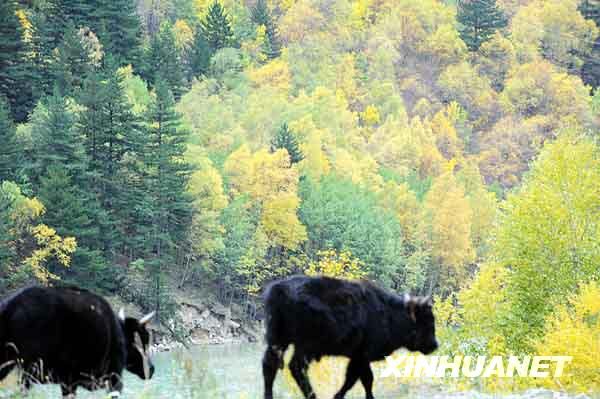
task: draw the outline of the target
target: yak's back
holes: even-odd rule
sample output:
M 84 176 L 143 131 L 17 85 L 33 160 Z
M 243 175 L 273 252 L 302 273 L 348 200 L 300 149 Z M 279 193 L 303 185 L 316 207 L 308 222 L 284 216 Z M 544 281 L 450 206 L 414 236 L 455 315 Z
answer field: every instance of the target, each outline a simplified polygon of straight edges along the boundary
M 117 317 L 108 303 L 101 297 L 86 290 L 68 286 L 51 288 L 33 286 L 19 290 L 2 301 L 0 317 L 2 321 L 2 341 L 13 343 L 22 358 L 44 359 L 49 367 L 54 365 L 56 374 L 91 373 L 114 371 L 119 373 L 124 366 L 126 359 L 125 337 Z
M 275 282 L 268 286 L 265 292 L 265 307 L 267 319 L 267 341 L 273 344 L 284 345 L 290 343 L 313 347 L 314 352 L 326 354 L 340 354 L 358 344 L 367 334 L 372 317 L 382 314 L 385 307 L 385 293 L 373 284 L 365 281 L 349 281 L 326 277 L 295 276 Z

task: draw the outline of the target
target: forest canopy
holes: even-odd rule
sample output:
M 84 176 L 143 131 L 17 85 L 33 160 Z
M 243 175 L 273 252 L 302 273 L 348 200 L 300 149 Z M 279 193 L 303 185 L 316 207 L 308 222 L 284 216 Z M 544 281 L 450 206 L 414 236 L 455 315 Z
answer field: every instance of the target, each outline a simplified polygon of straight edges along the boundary
M 598 140 L 600 104 L 600 2 L 589 0 L 242 0 L 93 0 L 5 0 L 0 8 L 0 293 L 34 280 L 48 285 L 58 279 L 108 293 L 117 293 L 147 309 L 157 309 L 164 322 L 175 304 L 172 292 L 181 287 L 210 286 L 223 301 L 254 302 L 266 282 L 295 273 L 320 273 L 369 278 L 397 292 L 434 293 L 448 312 L 445 329 L 459 327 L 464 340 L 493 353 L 535 352 L 542 342 L 557 348 L 551 326 L 582 323 L 600 276 L 600 162 Z M 590 336 L 600 337 L 600 325 L 588 324 Z

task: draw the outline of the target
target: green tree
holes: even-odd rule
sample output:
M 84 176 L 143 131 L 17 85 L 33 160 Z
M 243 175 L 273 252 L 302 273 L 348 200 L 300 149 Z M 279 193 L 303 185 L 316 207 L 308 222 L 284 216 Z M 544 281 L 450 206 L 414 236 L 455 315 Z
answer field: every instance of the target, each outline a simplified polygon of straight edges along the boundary
M 595 25 L 600 27 L 600 0 L 582 0 L 579 4 L 579 11 L 586 19 L 590 19 L 594 21 L 597 24 Z
M 104 250 L 111 253 L 118 248 L 122 249 L 128 235 L 125 230 L 130 212 L 132 213 L 131 192 L 135 188 L 128 183 L 131 176 L 137 172 L 131 169 L 135 166 L 136 153 L 142 150 L 142 136 L 138 119 L 132 111 L 132 106 L 128 100 L 123 87 L 123 75 L 117 68 L 116 62 L 109 57 L 103 70 L 91 73 L 84 83 L 84 87 L 77 101 L 85 108 L 81 111 L 78 126 L 88 160 L 88 167 L 86 173 L 88 190 L 100 202 L 96 221 L 100 226 Z
M 77 248 L 73 256 L 73 261 L 78 267 L 74 269 L 66 269 L 56 262 L 49 262 L 48 267 L 49 271 L 60 276 L 64 279 L 76 279 L 77 284 L 93 288 L 111 286 L 106 280 L 111 280 L 111 276 L 105 273 L 107 266 L 98 247 L 99 239 L 99 229 L 93 218 L 94 208 L 87 194 L 72 178 L 64 165 L 55 164 L 50 166 L 41 178 L 37 197 L 47 206 L 42 221 L 56 229 L 57 233 L 62 236 L 72 236 L 77 238 Z
M 600 37 L 597 37 L 594 43 L 590 53 L 583 56 L 584 63 L 582 67 L 581 76 L 585 83 L 595 88 L 600 87 Z M 600 1 L 596 0 L 582 0 L 579 6 L 579 11 L 586 19 L 590 19 L 595 22 L 596 26 L 600 27 Z
M 184 160 L 185 144 L 189 133 L 181 127 L 181 117 L 175 110 L 175 100 L 165 81 L 158 81 L 155 90 L 155 96 L 148 109 L 146 118 L 147 140 L 147 147 L 145 151 L 146 175 L 145 183 L 148 191 L 147 203 L 149 210 L 150 220 L 144 220 L 148 258 L 150 277 L 154 284 L 152 292 L 153 301 L 159 310 L 162 303 L 165 288 L 162 283 L 168 265 L 174 264 L 191 224 L 193 209 L 193 200 L 186 190 L 193 167 Z
M 54 1 L 38 2 L 30 11 L 31 29 L 31 38 L 30 42 L 31 54 L 30 60 L 32 67 L 32 84 L 35 98 L 37 99 L 47 95 L 51 95 L 54 87 L 54 73 L 53 64 L 55 60 L 54 49 L 58 47 L 62 38 L 62 28 L 59 9 Z
M 47 98 L 39 105 L 40 109 L 32 120 L 32 135 L 34 139 L 34 163 L 28 167 L 29 177 L 32 182 L 39 182 L 39 177 L 47 170 L 50 165 L 56 164 L 64 166 L 68 171 L 74 175 L 81 172 L 85 166 L 85 155 L 81 140 L 75 127 L 76 116 L 69 101 L 59 93 L 58 89 L 55 89 L 53 95 Z
M 55 18 L 58 25 L 59 32 L 56 32 L 60 38 L 69 28 L 69 24 L 79 28 L 84 26 L 96 28 L 93 12 L 100 6 L 98 0 L 49 0 L 48 3 L 52 3 L 58 12 L 53 17 Z
M 296 139 L 293 133 L 288 126 L 285 122 L 277 132 L 271 143 L 271 151 L 274 152 L 279 149 L 285 149 L 290 157 L 290 160 L 292 164 L 300 162 L 304 159 L 302 152 L 299 147 Z
M 15 177 L 20 166 L 20 161 L 22 150 L 23 150 L 16 137 L 16 129 L 12 121 L 9 108 L 8 101 L 2 96 L 0 96 L 0 142 L 2 145 L 0 148 L 0 181 L 7 180 L 14 180 Z
M 598 238 L 600 231 L 600 185 L 600 155 L 597 145 L 589 139 L 564 131 L 556 141 L 545 145 L 520 190 L 509 195 L 502 207 L 503 211 L 493 250 L 495 258 L 501 266 L 510 270 L 506 284 L 506 296 L 509 302 L 509 314 L 502 323 L 505 327 L 503 332 L 510 347 L 517 350 L 528 350 L 533 339 L 541 336 L 546 317 L 555 309 L 556 305 L 565 303 L 568 296 L 576 290 L 578 283 L 599 277 L 600 249 Z
M 191 72 L 194 77 L 205 74 L 208 72 L 210 64 L 211 52 L 204 31 L 201 26 L 197 26 L 194 33 L 194 38 L 192 46 L 189 51 L 189 60 Z
M 179 53 L 177 49 L 175 36 L 172 25 L 168 22 L 164 22 L 160 27 L 159 31 L 152 37 L 149 49 L 147 51 L 145 59 L 145 78 L 149 81 L 151 85 L 156 85 L 158 81 L 162 81 L 168 85 L 168 89 L 172 92 L 176 99 L 180 97 L 184 89 L 184 73 Z
M 218 50 L 226 47 L 230 47 L 234 45 L 234 34 L 227 13 L 218 1 L 214 1 L 209 8 L 206 17 L 201 23 L 207 42 L 212 54 L 213 54 Z
M 504 28 L 507 24 L 507 19 L 496 3 L 496 0 L 460 0 L 458 3 L 458 9 L 457 20 L 460 25 L 459 31 L 461 37 L 470 50 L 474 51 L 478 50 L 481 44 L 489 39 L 496 30 Z
M 281 43 L 278 32 L 277 27 L 274 22 L 267 4 L 265 0 L 258 0 L 253 8 L 251 12 L 252 20 L 255 24 L 260 25 L 265 27 L 266 40 L 264 45 L 263 52 L 267 57 L 269 59 L 277 58 L 281 53 Z
M 347 251 L 364 263 L 369 276 L 397 289 L 403 289 L 410 279 L 405 268 L 405 256 L 401 228 L 394 215 L 380 207 L 376 196 L 365 189 L 347 180 L 341 179 L 333 175 L 326 175 L 318 183 L 309 178 L 303 180 L 300 185 L 300 193 L 302 200 L 299 211 L 299 216 L 308 233 L 308 241 L 305 248 L 312 260 L 317 258 L 318 252 L 322 250 L 334 249 L 339 252 Z
M 92 17 L 97 20 L 96 25 L 90 25 L 98 36 L 107 52 L 113 55 L 116 59 L 119 65 L 131 64 L 136 65 L 139 63 L 141 54 L 140 43 L 141 45 L 141 25 L 140 20 L 136 12 L 136 2 L 133 0 L 97 0 L 97 5 Z
M 14 0 L 5 0 L 0 5 L 0 95 L 4 96 L 8 99 L 13 118 L 18 121 L 24 121 L 32 105 L 31 90 L 31 86 L 27 83 L 28 77 L 27 46 L 23 39 L 24 30 L 20 21 L 16 13 L 18 3 Z
M 87 74 L 89 73 L 93 66 L 82 43 L 77 29 L 74 24 L 69 23 L 63 36 L 62 42 L 60 43 L 55 52 L 55 58 L 52 66 L 54 77 L 54 81 L 63 95 L 71 95 L 74 90 L 80 89 Z

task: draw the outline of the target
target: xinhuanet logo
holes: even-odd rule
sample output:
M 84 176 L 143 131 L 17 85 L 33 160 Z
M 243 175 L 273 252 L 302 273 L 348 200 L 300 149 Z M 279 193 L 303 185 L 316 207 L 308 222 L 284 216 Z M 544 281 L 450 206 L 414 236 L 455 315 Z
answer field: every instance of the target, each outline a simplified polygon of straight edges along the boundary
M 397 377 L 395 378 L 448 377 L 457 378 L 461 377 L 476 378 L 503 377 L 501 378 L 524 377 L 535 378 L 560 377 L 563 373 L 565 366 L 572 360 L 572 356 L 495 356 L 491 357 L 483 356 L 432 356 L 394 355 L 386 358 L 386 365 L 381 374 L 382 378 Z

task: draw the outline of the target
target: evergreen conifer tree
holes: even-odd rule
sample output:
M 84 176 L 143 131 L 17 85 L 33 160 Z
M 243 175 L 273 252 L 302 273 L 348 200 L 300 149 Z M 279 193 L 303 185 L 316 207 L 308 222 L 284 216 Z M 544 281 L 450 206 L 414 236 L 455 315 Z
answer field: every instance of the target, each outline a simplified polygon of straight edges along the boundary
M 123 77 L 118 71 L 118 63 L 108 56 L 104 70 L 91 72 L 83 86 L 78 101 L 84 108 L 79 119 L 78 129 L 83 139 L 85 151 L 89 161 L 86 175 L 88 180 L 88 190 L 98 202 L 97 214 L 102 218 L 97 221 L 100 226 L 104 251 L 113 253 L 114 248 L 122 248 L 126 239 L 123 224 L 127 221 L 130 210 L 130 188 L 127 183 L 128 176 L 133 172 L 129 170 L 131 163 L 124 160 L 128 157 L 136 157 L 137 143 L 140 136 L 138 119 L 131 110 L 131 105 L 125 95 L 123 87 Z
M 141 42 L 141 23 L 136 11 L 136 2 L 133 0 L 97 0 L 97 6 L 93 15 L 97 21 L 93 30 L 101 40 L 106 52 L 112 54 L 120 65 L 130 64 L 136 65 L 140 62 L 141 50 L 140 46 Z
M 31 86 L 28 81 L 30 80 L 27 58 L 27 46 L 23 39 L 24 30 L 16 14 L 17 8 L 17 2 L 14 0 L 4 0 L 0 2 L 0 95 L 4 96 L 8 99 L 12 113 L 13 119 L 20 122 L 25 120 L 32 106 Z
M 86 76 L 92 68 L 87 52 L 82 43 L 77 29 L 74 24 L 69 23 L 64 34 L 62 41 L 56 50 L 54 63 L 52 65 L 55 83 L 63 95 L 71 95 L 74 90 L 80 89 Z
M 194 40 L 189 55 L 189 60 L 191 72 L 194 77 L 207 73 L 210 65 L 211 52 L 203 30 L 200 26 L 197 26 L 194 33 Z
M 52 94 L 43 101 L 44 112 L 33 122 L 32 134 L 34 138 L 35 149 L 33 169 L 29 170 L 29 178 L 35 182 L 39 182 L 39 177 L 44 174 L 51 165 L 62 165 L 72 176 L 80 173 L 85 167 L 85 155 L 80 138 L 75 128 L 75 115 L 65 98 L 60 93 L 56 88 Z
M 273 20 L 265 0 L 258 0 L 252 10 L 252 20 L 255 24 L 265 26 L 266 40 L 263 48 L 263 52 L 267 57 L 269 59 L 273 59 L 281 55 L 281 43 L 278 34 L 277 28 Z
M 286 149 L 290 157 L 291 164 L 300 162 L 304 157 L 299 147 L 296 139 L 292 132 L 288 127 L 287 123 L 284 123 L 278 131 L 273 139 L 271 143 L 271 151 L 275 151 L 278 149 Z
M 457 19 L 460 25 L 459 30 L 461 38 L 472 52 L 478 50 L 481 44 L 489 39 L 496 30 L 504 28 L 507 24 L 507 19 L 503 12 L 496 3 L 496 0 L 459 0 Z
M 16 134 L 16 130 L 11 117 L 8 102 L 3 96 L 0 96 L 0 177 L 0 181 L 9 180 L 14 180 L 20 167 L 20 161 L 22 149 L 17 140 Z
M 209 7 L 206 17 L 201 23 L 211 54 L 213 54 L 220 49 L 227 47 L 232 47 L 234 44 L 234 34 L 227 14 L 221 4 L 215 0 Z
M 162 24 L 157 34 L 151 40 L 150 46 L 146 58 L 146 71 L 145 76 L 152 85 L 155 85 L 157 81 L 163 81 L 167 84 L 169 89 L 178 100 L 184 90 L 184 73 L 182 65 L 176 45 L 175 37 L 172 26 L 169 22 Z
M 155 96 L 148 110 L 146 118 L 147 128 L 147 147 L 145 153 L 146 174 L 145 183 L 147 189 L 146 206 L 148 207 L 150 219 L 139 221 L 145 230 L 143 234 L 147 237 L 146 247 L 150 276 L 150 281 L 154 284 L 151 294 L 154 298 L 155 306 L 162 306 L 165 290 L 163 279 L 167 266 L 175 260 L 179 244 L 184 241 L 191 222 L 192 200 L 187 190 L 192 168 L 184 159 L 185 148 L 188 132 L 181 128 L 181 117 L 174 109 L 175 101 L 165 81 L 157 81 L 155 91 Z
M 585 83 L 595 88 L 600 87 L 600 35 L 594 43 L 590 53 L 582 56 L 584 63 L 582 67 L 581 75 L 584 82 Z M 579 4 L 579 9 L 581 13 L 586 19 L 590 19 L 594 21 L 599 28 L 600 26 L 600 0 L 584 0 Z

